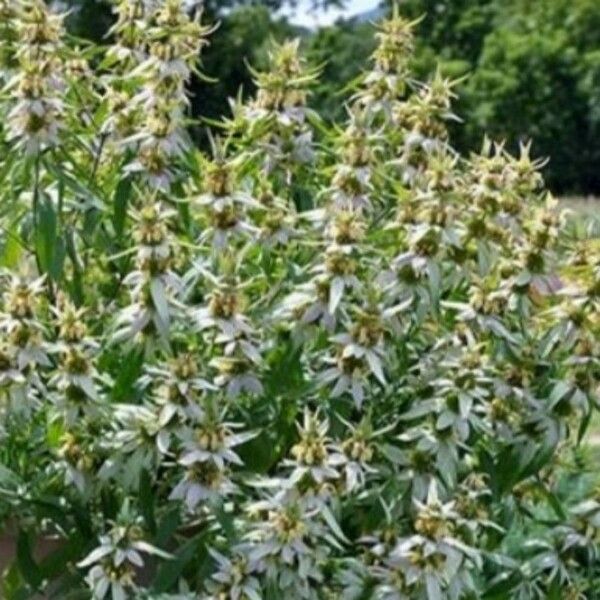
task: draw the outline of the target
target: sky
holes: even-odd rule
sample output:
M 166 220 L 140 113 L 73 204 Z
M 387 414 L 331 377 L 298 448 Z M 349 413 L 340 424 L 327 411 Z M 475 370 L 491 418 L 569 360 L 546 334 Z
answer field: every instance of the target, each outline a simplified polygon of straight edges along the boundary
M 290 9 L 283 11 L 290 19 L 291 22 L 304 26 L 311 27 L 327 25 L 332 23 L 341 16 L 349 17 L 372 9 L 376 7 L 380 4 L 380 0 L 347 0 L 346 5 L 344 9 L 331 9 L 325 12 L 320 10 L 316 13 L 309 13 L 307 9 L 311 4 L 310 0 L 300 0 L 298 7 L 295 11 Z

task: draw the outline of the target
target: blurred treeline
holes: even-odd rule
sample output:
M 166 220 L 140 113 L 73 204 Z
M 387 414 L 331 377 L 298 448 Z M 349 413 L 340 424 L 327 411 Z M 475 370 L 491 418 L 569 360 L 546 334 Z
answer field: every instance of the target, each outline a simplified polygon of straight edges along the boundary
M 466 77 L 457 89 L 460 95 L 455 111 L 465 121 L 454 130 L 454 144 L 462 150 L 479 149 L 485 132 L 495 139 L 506 139 L 509 146 L 533 137 L 535 155 L 552 157 L 546 171 L 547 182 L 556 193 L 600 194 L 600 0 L 402 0 L 399 4 L 403 14 L 410 18 L 424 17 L 417 29 L 419 42 L 414 65 L 417 77 L 424 79 L 439 65 L 445 75 L 454 78 Z M 294 4 L 289 0 L 246 1 L 242 0 L 206 0 L 207 19 L 221 21 L 203 58 L 204 71 L 218 82 L 194 81 L 192 87 L 194 113 L 216 118 L 228 112 L 227 98 L 235 96 L 239 89 L 251 94 L 253 86 L 246 62 L 258 68 L 264 66 L 270 40 L 301 35 L 307 53 L 313 63 L 322 65 L 321 81 L 311 102 L 327 119 L 343 115 L 344 95 L 340 93 L 361 71 L 373 47 L 373 27 L 366 19 L 347 20 L 314 32 L 292 26 L 275 11 L 283 4 Z M 70 0 L 66 3 L 76 8 L 70 19 L 71 30 L 78 35 L 100 40 L 111 23 L 110 5 L 103 0 Z M 344 4 L 335 0 L 317 0 L 314 4 Z

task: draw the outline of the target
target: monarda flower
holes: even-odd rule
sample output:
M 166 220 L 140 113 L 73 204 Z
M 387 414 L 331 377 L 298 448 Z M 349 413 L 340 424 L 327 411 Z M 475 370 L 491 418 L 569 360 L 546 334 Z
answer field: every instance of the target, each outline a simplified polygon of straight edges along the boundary
M 100 536 L 99 545 L 76 565 L 81 569 L 89 569 L 86 579 L 94 600 L 103 600 L 108 597 L 114 600 L 125 600 L 138 590 L 135 582 L 136 570 L 143 568 L 144 564 L 143 555 L 157 556 L 163 559 L 171 559 L 170 555 L 145 541 L 142 537 L 143 532 L 140 525 L 139 519 L 134 520 L 125 507 L 124 515 L 120 515 L 123 523 L 115 523 L 111 530 L 105 535 Z
M 231 448 L 243 444 L 254 437 L 253 433 L 248 432 L 235 434 L 233 431 L 238 425 L 223 420 L 224 412 L 218 413 L 213 405 L 209 405 L 203 412 L 203 416 L 189 427 L 180 431 L 181 447 L 178 463 L 186 469 L 184 476 L 169 495 L 171 500 L 183 499 L 189 511 L 193 510 L 200 501 L 208 502 L 219 500 L 233 493 L 236 489 L 229 477 L 232 466 L 242 466 L 243 462 Z
M 69 486 L 74 485 L 81 494 L 91 489 L 95 483 L 94 478 L 98 464 L 97 446 L 91 433 L 84 427 L 77 426 L 71 426 L 69 432 L 63 434 L 60 439 L 60 444 L 56 452 L 59 459 L 57 467 L 64 472 L 65 483 Z
M 175 174 L 176 160 L 184 154 L 190 146 L 186 130 L 185 111 L 189 104 L 185 88 L 188 79 L 194 70 L 202 47 L 206 45 L 211 28 L 200 24 L 201 13 L 197 12 L 195 17 L 191 18 L 181 0 L 168 0 L 154 8 L 146 7 L 144 14 L 146 21 L 144 29 L 144 50 L 148 53 L 131 75 L 141 80 L 141 88 L 132 100 L 147 116 L 140 124 L 139 131 L 123 142 L 129 145 L 133 142 L 138 143 L 137 158 L 126 168 L 131 172 L 137 173 L 153 187 L 168 191 Z
M 41 277 L 32 281 L 22 277 L 12 276 L 9 281 L 8 289 L 3 295 L 3 311 L 0 315 L 0 329 L 6 336 L 10 348 L 15 352 L 18 370 L 25 373 L 29 367 L 34 366 L 50 367 L 51 363 L 48 356 L 48 347 L 44 339 L 46 330 L 40 320 L 40 298 L 47 278 Z M 31 376 L 37 379 L 37 374 L 32 371 Z
M 347 420 L 342 420 L 347 429 L 346 435 L 338 445 L 345 458 L 344 466 L 345 486 L 347 491 L 351 493 L 363 488 L 366 483 L 367 476 L 377 476 L 378 470 L 374 463 L 378 449 L 379 439 L 395 427 L 395 422 L 378 429 L 374 429 L 369 417 L 365 417 L 355 426 Z
M 306 104 L 310 88 L 318 78 L 318 71 L 307 67 L 299 52 L 300 40 L 294 40 L 274 47 L 269 56 L 271 68 L 265 72 L 252 71 L 258 91 L 255 99 L 242 109 L 242 115 L 246 124 L 244 129 L 260 131 L 260 137 L 258 141 L 265 151 L 263 167 L 266 173 L 280 173 L 284 182 L 290 183 L 295 165 L 310 164 L 314 158 L 313 132 L 307 122 L 308 109 Z
M 329 553 L 329 548 L 326 542 L 328 530 L 318 519 L 319 509 L 306 509 L 297 500 L 277 496 L 251 504 L 248 508 L 249 514 L 263 516 L 255 520 L 246 537 L 248 544 L 248 559 L 256 568 L 263 582 L 273 581 L 279 589 L 289 594 L 291 598 L 316 598 L 315 586 L 324 581 L 322 566 Z
M 147 49 L 146 32 L 150 3 L 143 0 L 116 0 L 114 10 L 117 19 L 108 33 L 115 36 L 116 43 L 108 49 L 108 58 L 120 64 L 124 72 L 129 68 L 137 65 L 145 59 Z
M 173 212 L 165 209 L 157 202 L 150 202 L 134 213 L 135 226 L 134 239 L 138 244 L 133 249 L 136 254 L 136 269 L 128 274 L 123 283 L 130 287 L 132 303 L 120 312 L 116 320 L 117 328 L 112 341 L 130 340 L 142 333 L 156 333 L 163 339 L 167 338 L 171 321 L 173 297 L 180 287 L 179 277 L 171 270 L 173 246 L 167 223 Z
M 455 534 L 455 529 L 460 517 L 456 513 L 452 502 L 442 504 L 438 498 L 436 485 L 432 483 L 429 490 L 426 503 L 416 503 L 417 514 L 413 524 L 415 531 L 414 535 L 398 540 L 397 546 L 390 554 L 383 572 L 390 569 L 402 572 L 402 587 L 411 594 L 423 593 L 429 598 L 443 597 L 443 594 L 455 589 L 461 593 L 468 593 L 473 591 L 473 583 L 470 572 L 481 567 L 481 558 L 479 552 L 463 543 Z M 384 584 L 384 589 L 389 589 L 389 584 Z
M 349 112 L 349 123 L 338 139 L 340 160 L 335 169 L 328 194 L 335 209 L 350 211 L 358 211 L 369 210 L 373 209 L 371 197 L 373 193 L 372 177 L 373 169 L 373 163 L 377 146 L 381 144 L 381 134 L 371 131 L 366 116 L 356 108 Z
M 45 284 L 45 276 L 32 281 L 25 277 L 11 276 L 8 280 L 7 290 L 3 294 L 2 311 L 0 311 L 0 333 L 2 337 L 2 346 L 3 366 L 1 378 L 6 386 L 6 395 L 9 402 L 10 411 L 26 412 L 38 404 L 38 394 L 46 392 L 41 370 L 52 366 L 49 356 L 49 347 L 45 339 L 47 331 L 40 319 L 42 315 L 40 299 L 40 293 Z
M 290 202 L 283 198 L 274 194 L 272 187 L 266 182 L 260 182 L 256 195 L 256 200 L 261 207 L 251 211 L 252 220 L 259 229 L 259 241 L 269 248 L 286 247 L 298 234 L 296 227 L 298 216 Z
M 297 424 L 299 440 L 291 449 L 291 458 L 282 463 L 293 470 L 288 479 L 289 485 L 294 486 L 307 479 L 312 483 L 319 484 L 338 479 L 340 475 L 340 470 L 345 462 L 345 457 L 328 436 L 329 424 L 327 420 L 320 420 L 318 414 L 312 414 L 305 408 L 302 426 Z
M 248 214 L 248 209 L 261 207 L 248 192 L 237 188 L 237 171 L 240 159 L 226 159 L 225 150 L 222 146 L 221 142 L 213 141 L 213 150 L 214 160 L 204 162 L 205 173 L 203 193 L 191 200 L 200 210 L 200 216 L 205 227 L 198 242 L 202 243 L 212 239 L 212 245 L 216 252 L 222 253 L 231 241 L 241 238 L 254 237 L 257 233 L 257 229 L 253 226 Z
M 153 472 L 162 464 L 170 448 L 172 433 L 168 427 L 162 424 L 159 419 L 160 410 L 158 406 L 148 403 L 143 405 L 127 404 L 121 404 L 114 407 L 111 428 L 102 444 L 103 448 L 108 456 L 101 468 L 98 475 L 101 480 L 117 479 L 125 488 L 133 488 L 138 485 L 141 473 L 145 470 Z
M 218 568 L 213 574 L 210 581 L 205 585 L 209 594 L 206 600 L 220 600 L 224 598 L 258 600 L 261 596 L 261 586 L 259 580 L 255 574 L 256 566 L 250 563 L 244 553 L 244 547 L 240 546 L 238 550 L 234 549 L 233 555 L 230 559 L 213 548 L 209 548 L 209 553 Z
M 378 44 L 372 56 L 373 67 L 365 75 L 361 90 L 354 96 L 354 100 L 370 114 L 374 117 L 382 115 L 388 120 L 391 116 L 392 110 L 395 104 L 406 92 L 409 76 L 408 66 L 414 49 L 414 37 L 413 30 L 418 21 L 410 22 L 400 17 L 395 7 L 393 16 L 388 20 L 381 22 L 375 35 Z
M 63 87 L 61 73 L 63 65 L 59 53 L 64 15 L 53 15 L 43 1 L 32 0 L 24 4 L 17 17 L 17 28 L 22 42 L 17 53 L 19 68 L 8 84 L 9 89 L 13 89 L 16 103 L 8 114 L 8 129 L 10 138 L 29 153 L 34 154 L 46 148 L 55 146 L 59 141 L 59 132 L 63 126 L 64 108 L 61 98 Z
M 98 343 L 89 336 L 86 323 L 84 319 L 85 309 L 76 309 L 69 301 L 62 299 L 58 308 L 53 308 L 59 332 L 58 341 L 52 346 L 52 350 L 57 356 L 57 368 L 48 383 L 53 393 L 56 406 L 63 415 L 67 423 L 73 423 L 81 416 L 86 414 L 91 415 L 98 413 L 98 403 L 100 399 L 96 381 L 99 375 L 94 364 L 94 356 L 98 350 Z
M 139 381 L 140 387 L 145 388 L 151 385 L 154 389 L 154 401 L 160 408 L 159 423 L 165 427 L 175 420 L 180 425 L 192 420 L 201 418 L 203 414 L 202 403 L 202 398 L 205 393 L 216 389 L 214 386 L 200 376 L 196 357 L 191 353 L 181 353 L 156 366 L 151 366 L 146 369 L 146 373 Z

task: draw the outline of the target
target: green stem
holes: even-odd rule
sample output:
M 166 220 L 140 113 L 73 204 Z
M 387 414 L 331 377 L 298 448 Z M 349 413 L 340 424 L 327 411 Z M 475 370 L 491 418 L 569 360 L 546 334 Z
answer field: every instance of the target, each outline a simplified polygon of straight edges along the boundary
M 39 275 L 43 274 L 42 266 L 39 257 L 37 239 L 39 228 L 39 208 L 40 184 L 41 152 L 37 153 L 35 162 L 34 171 L 34 182 L 32 208 L 33 210 L 34 234 L 35 243 L 34 244 L 36 265 Z M 46 280 L 49 297 L 52 303 L 54 303 L 55 296 L 53 283 L 49 275 Z
M 95 184 L 96 177 L 100 162 L 103 151 L 106 141 L 108 137 L 108 134 L 104 133 L 100 135 L 100 137 L 96 154 L 95 153 L 94 161 L 90 177 L 90 184 Z
M 37 268 L 39 275 L 42 275 L 42 269 L 37 247 L 37 240 L 39 225 L 39 220 L 38 216 L 39 210 L 39 192 L 40 174 L 41 154 L 39 151 L 36 156 L 34 168 L 34 183 L 32 204 L 34 232 L 34 250 Z

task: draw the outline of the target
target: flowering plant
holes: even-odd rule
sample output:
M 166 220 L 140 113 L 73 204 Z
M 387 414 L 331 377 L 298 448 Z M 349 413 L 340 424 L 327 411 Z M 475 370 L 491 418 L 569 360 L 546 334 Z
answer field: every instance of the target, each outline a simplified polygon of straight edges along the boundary
M 212 127 L 209 152 L 198 151 L 191 138 L 186 84 L 212 31 L 179 0 L 118 0 L 111 47 L 75 46 L 63 30 L 63 15 L 52 13 L 41 0 L 3 3 L 0 192 L 1 305 L 0 310 L 0 517 L 19 531 L 17 558 L 4 577 L 2 597 L 94 598 L 325 599 L 593 598 L 599 584 L 600 504 L 597 494 L 563 492 L 597 401 L 600 360 L 600 253 L 578 230 L 573 230 L 545 188 L 528 144 L 513 157 L 501 143 L 484 142 L 482 152 L 466 158 L 454 152 L 448 134 L 455 83 L 436 73 L 428 83 L 414 82 L 410 69 L 414 24 L 395 13 L 376 27 L 378 45 L 369 67 L 348 98 L 348 122 L 329 125 L 310 109 L 310 93 L 319 73 L 303 59 L 298 41 L 273 46 L 268 72 L 253 71 L 258 91 L 251 100 L 231 102 L 231 118 Z M 41 535 L 55 537 L 59 550 L 40 561 L 32 551 L 32 541 Z

